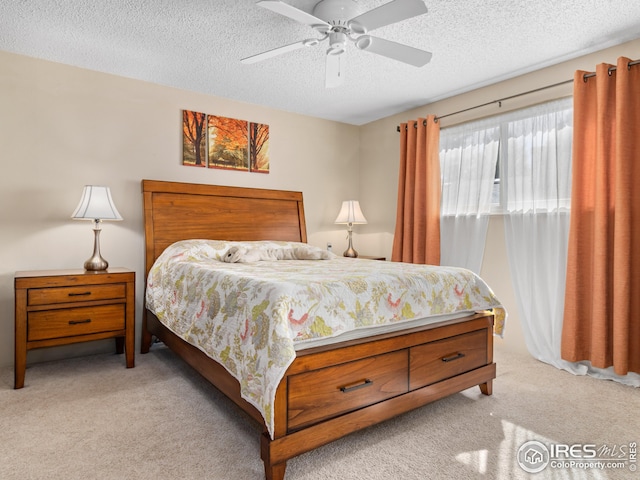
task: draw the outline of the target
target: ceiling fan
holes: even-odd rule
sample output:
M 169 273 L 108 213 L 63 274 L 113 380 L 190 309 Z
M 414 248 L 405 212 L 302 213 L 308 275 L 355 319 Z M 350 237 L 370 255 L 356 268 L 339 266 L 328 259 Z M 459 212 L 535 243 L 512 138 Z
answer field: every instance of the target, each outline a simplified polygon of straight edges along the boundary
M 249 64 L 268 59 L 284 53 L 302 48 L 315 46 L 328 39 L 328 46 L 326 58 L 326 88 L 339 86 L 343 82 L 344 58 L 348 41 L 353 41 L 357 48 L 419 67 L 426 65 L 433 56 L 430 52 L 369 35 L 372 30 L 427 13 L 427 8 L 422 0 L 394 0 L 361 14 L 355 0 L 322 0 L 316 4 L 311 14 L 278 0 L 263 0 L 257 2 L 257 5 L 311 27 L 322 36 L 306 39 L 241 59 L 242 63 Z

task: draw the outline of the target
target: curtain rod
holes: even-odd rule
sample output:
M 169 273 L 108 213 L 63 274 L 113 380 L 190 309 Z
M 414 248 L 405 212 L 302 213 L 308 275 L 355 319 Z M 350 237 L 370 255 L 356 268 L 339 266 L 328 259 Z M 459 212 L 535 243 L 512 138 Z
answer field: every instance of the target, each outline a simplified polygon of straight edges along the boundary
M 496 103 L 500 104 L 504 101 L 513 99 L 522 96 L 534 93 L 566 84 L 573 82 L 575 80 L 572 79 L 564 81 L 517 94 L 488 102 L 450 113 L 440 116 L 436 116 L 435 120 L 437 121 L 444 118 L 469 111 L 491 105 Z M 586 83 L 587 79 L 596 75 L 596 72 L 584 74 L 583 79 Z M 627 67 L 630 68 L 631 66 L 640 64 L 640 60 L 628 62 Z M 609 76 L 612 72 L 617 70 L 617 66 L 613 66 L 608 69 Z M 397 132 L 400 132 L 400 126 L 397 126 Z M 423 120 L 423 125 L 427 125 L 426 124 Z
M 627 63 L 627 68 L 630 69 L 630 67 L 636 65 L 640 64 L 640 60 L 635 60 L 637 61 L 631 61 Z M 583 79 L 586 82 L 587 79 L 591 77 L 596 76 L 596 72 L 594 72 L 590 73 L 584 74 Z M 608 73 L 610 76 L 612 72 L 617 70 L 617 66 L 613 66 L 608 68 Z

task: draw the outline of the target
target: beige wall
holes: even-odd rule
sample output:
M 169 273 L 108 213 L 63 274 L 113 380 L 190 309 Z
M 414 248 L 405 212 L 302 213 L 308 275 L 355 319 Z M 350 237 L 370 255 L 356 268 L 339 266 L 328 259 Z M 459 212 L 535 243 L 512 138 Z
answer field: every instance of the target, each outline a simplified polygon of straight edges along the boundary
M 344 230 L 333 224 L 342 200 L 358 194 L 359 127 L 297 115 L 237 102 L 0 52 L 0 160 L 2 167 L 0 178 L 0 365 L 12 365 L 14 348 L 13 301 L 13 276 L 17 270 L 79 268 L 92 253 L 93 235 L 90 222 L 71 221 L 70 216 L 78 203 L 84 184 L 104 184 L 110 186 L 117 207 L 124 218 L 122 222 L 105 222 L 101 236 L 102 253 L 112 266 L 125 266 L 137 271 L 137 337 L 140 332 L 143 284 L 143 240 L 141 178 L 303 191 L 310 243 L 324 247 L 329 240 L 339 248 L 345 246 Z M 271 171 L 268 175 L 181 166 L 181 109 L 189 109 L 269 124 Z M 28 356 L 29 363 L 112 348 L 110 341 L 31 351 Z
M 395 127 L 406 120 L 432 114 L 441 115 L 569 79 L 576 69 L 592 70 L 598 62 L 614 62 L 619 55 L 640 58 L 640 40 L 613 48 L 358 127 L 326 121 L 204 95 L 0 52 L 0 272 L 0 366 L 13 364 L 13 274 L 17 270 L 77 268 L 91 255 L 92 237 L 91 224 L 69 220 L 85 184 L 109 184 L 124 222 L 105 223 L 101 237 L 102 253 L 112 266 L 125 266 L 137 270 L 137 334 L 139 338 L 142 304 L 143 239 L 140 182 L 141 178 L 266 188 L 300 190 L 304 193 L 309 243 L 324 247 L 329 240 L 337 253 L 345 249 L 345 233 L 333 224 L 342 199 L 358 198 L 369 223 L 357 226 L 353 243 L 361 254 L 390 256 L 395 220 L 398 161 L 398 135 Z M 271 174 L 265 175 L 181 167 L 181 109 L 189 109 L 270 124 Z M 509 349 L 525 349 L 505 253 L 502 217 L 491 219 L 482 273 L 510 313 L 506 334 L 497 344 Z M 442 127 L 571 94 L 570 84 L 538 93 L 442 120 Z M 111 342 L 98 342 L 29 352 L 29 363 L 111 349 Z

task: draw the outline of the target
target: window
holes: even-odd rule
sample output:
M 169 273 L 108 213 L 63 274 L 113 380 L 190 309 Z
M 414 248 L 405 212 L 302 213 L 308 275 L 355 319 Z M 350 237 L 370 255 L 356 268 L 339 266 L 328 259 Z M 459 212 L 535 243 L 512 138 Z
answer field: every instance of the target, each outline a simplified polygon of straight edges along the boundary
M 440 229 L 441 235 L 441 264 L 466 268 L 479 274 L 481 268 L 490 214 L 525 215 L 533 213 L 542 220 L 542 213 L 568 211 L 570 200 L 570 188 L 572 121 L 572 99 L 569 98 L 441 130 L 440 155 L 442 191 Z
M 548 164 L 539 159 L 563 151 L 563 158 L 570 157 L 572 130 L 572 98 L 566 98 L 537 106 L 441 130 L 440 155 L 442 182 L 442 216 L 479 215 L 490 213 L 502 213 L 509 210 L 525 208 L 540 211 L 557 208 L 569 208 L 570 191 L 560 191 L 552 186 L 565 183 L 552 181 L 554 177 L 570 175 L 570 161 Z M 506 175 L 510 176 L 509 188 L 505 187 Z M 540 182 L 541 177 L 548 181 Z
M 442 191 L 441 216 L 480 215 L 490 213 L 500 142 L 500 126 L 492 119 L 473 122 L 442 130 L 440 138 L 440 158 L 442 181 Z

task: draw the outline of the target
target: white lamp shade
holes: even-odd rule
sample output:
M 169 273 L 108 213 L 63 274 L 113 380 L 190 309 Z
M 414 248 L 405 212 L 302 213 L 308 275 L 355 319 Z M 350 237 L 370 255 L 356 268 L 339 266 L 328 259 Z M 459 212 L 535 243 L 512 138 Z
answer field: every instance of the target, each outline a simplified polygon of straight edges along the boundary
M 85 185 L 80 202 L 72 215 L 72 219 L 101 220 L 107 220 L 116 221 L 123 220 L 114 204 L 111 195 L 109 187 L 93 185 Z
M 343 201 L 341 209 L 335 221 L 336 224 L 366 224 L 367 221 L 362 212 L 358 201 L 350 200 L 348 201 Z

